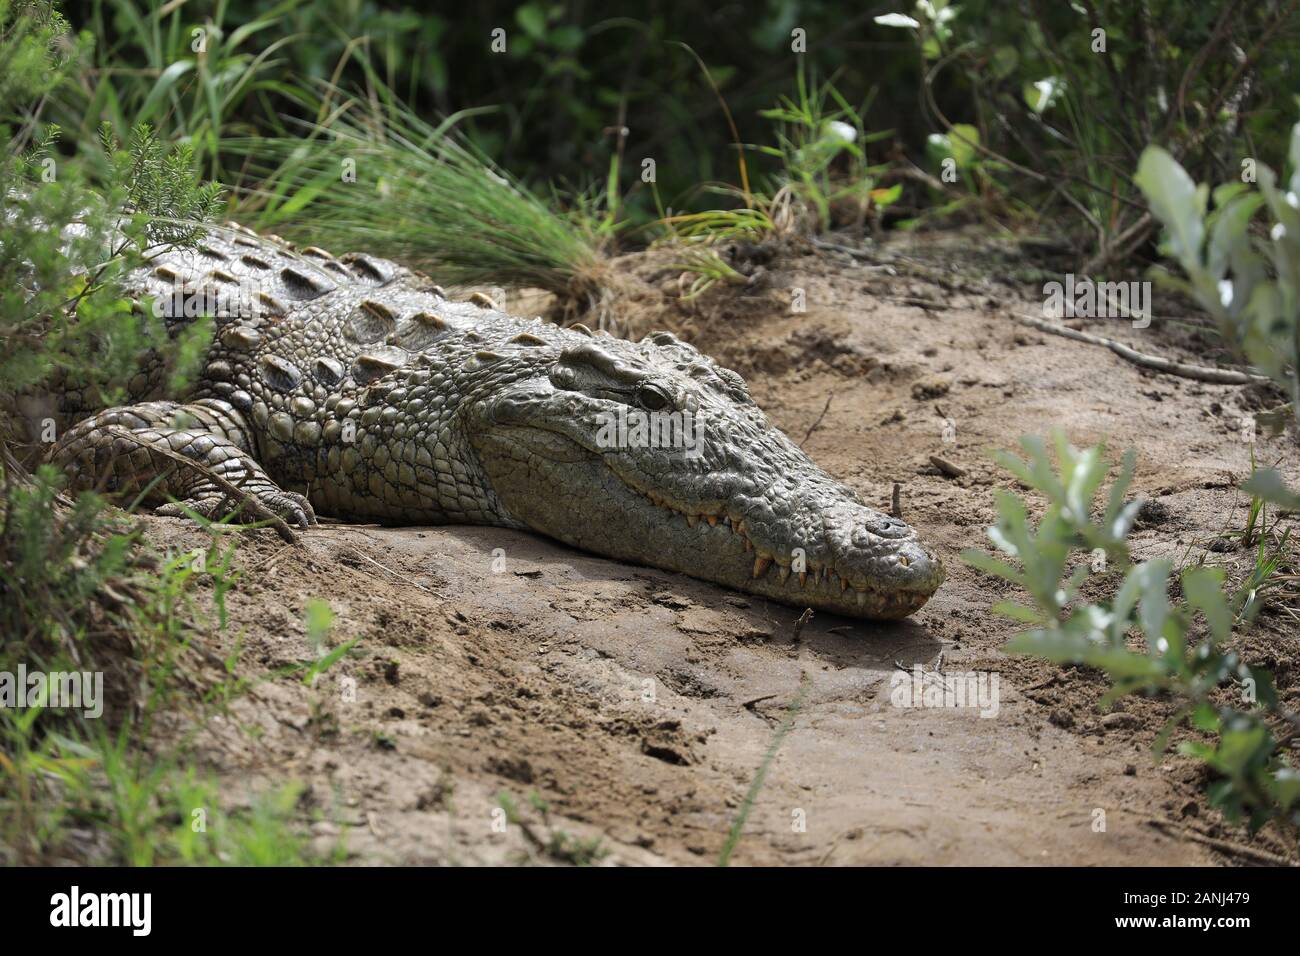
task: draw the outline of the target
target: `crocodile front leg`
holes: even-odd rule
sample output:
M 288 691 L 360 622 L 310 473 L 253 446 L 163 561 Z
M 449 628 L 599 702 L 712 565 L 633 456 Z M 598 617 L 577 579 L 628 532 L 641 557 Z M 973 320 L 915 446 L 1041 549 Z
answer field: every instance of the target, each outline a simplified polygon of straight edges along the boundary
M 288 523 L 302 527 L 316 523 L 313 509 L 304 496 L 282 490 L 255 461 L 248 431 L 239 413 L 225 401 L 207 399 L 188 404 L 161 401 L 107 409 L 77 424 L 54 446 L 49 459 L 65 471 L 74 490 L 99 488 L 125 497 L 145 493 L 144 504 L 157 505 L 156 514 L 183 516 L 186 508 L 214 521 L 239 510 L 239 502 L 206 474 L 205 469 L 231 482 Z M 194 461 L 203 468 L 187 467 L 171 455 Z M 256 520 L 255 516 L 241 513 L 242 520 Z

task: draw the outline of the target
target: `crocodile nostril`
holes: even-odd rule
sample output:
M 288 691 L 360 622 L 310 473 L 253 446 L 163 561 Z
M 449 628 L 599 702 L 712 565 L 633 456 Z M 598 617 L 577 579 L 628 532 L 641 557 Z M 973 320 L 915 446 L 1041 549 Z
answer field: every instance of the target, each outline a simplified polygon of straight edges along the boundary
M 867 523 L 866 527 L 868 531 L 880 537 L 893 538 L 906 537 L 910 532 L 910 527 L 900 520 L 888 517 L 881 517 Z

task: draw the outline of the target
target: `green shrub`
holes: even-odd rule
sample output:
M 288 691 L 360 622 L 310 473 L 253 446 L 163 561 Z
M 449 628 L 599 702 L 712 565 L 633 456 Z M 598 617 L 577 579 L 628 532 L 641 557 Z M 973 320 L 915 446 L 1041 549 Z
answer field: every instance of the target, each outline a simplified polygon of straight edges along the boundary
M 1141 144 L 1157 143 L 1181 158 L 1196 179 L 1226 179 L 1256 147 L 1270 154 L 1281 148 L 1278 131 L 1294 120 L 1295 103 L 1279 94 L 1294 87 L 1290 74 L 1300 39 L 1300 20 L 1290 4 L 1188 4 L 1178 0 L 1098 0 L 1086 3 L 1024 2 L 1011 13 L 1004 0 L 919 0 L 913 8 L 875 18 L 879 25 L 905 28 L 915 36 L 922 63 L 923 104 L 942 133 L 1004 163 L 1015 172 L 1016 190 L 1045 212 L 1055 206 L 1087 227 L 1092 257 L 1086 271 L 1104 266 L 1140 246 L 1152 229 L 1132 174 Z M 962 136 L 961 122 L 970 123 L 977 136 Z
M 1190 295 L 1216 322 L 1222 338 L 1231 350 L 1279 385 L 1286 392 L 1293 414 L 1300 417 L 1300 123 L 1292 127 L 1289 153 L 1290 177 L 1284 188 L 1271 168 L 1252 159 L 1242 164 L 1241 175 L 1250 181 L 1228 182 L 1214 189 L 1198 184 L 1172 155 L 1160 146 L 1149 146 L 1140 157 L 1136 179 L 1155 217 L 1166 227 L 1163 250 L 1184 270 L 1185 280 L 1160 270 L 1160 279 Z M 1281 483 L 1272 472 L 1260 472 L 1247 487 L 1289 507 L 1296 507 L 1300 499 L 1280 493 Z M 1267 213 L 1262 231 L 1254 225 L 1259 212 Z
M 104 192 L 92 190 L 79 163 L 57 157 L 58 129 L 42 123 L 39 105 L 67 82 L 85 43 L 66 44 L 63 21 L 49 4 L 0 2 L 0 336 L 6 346 L 0 360 L 0 663 L 0 674 L 16 697 L 0 706 L 0 863 L 98 862 L 142 864 L 157 862 L 283 863 L 303 859 L 306 845 L 291 823 L 296 791 L 267 795 L 245 814 L 223 812 L 215 784 L 182 769 L 186 746 L 150 749 L 155 719 L 168 710 L 205 711 L 224 705 L 227 693 L 205 701 L 192 676 L 191 641 L 210 621 L 195 600 L 195 584 L 207 578 L 218 627 L 224 627 L 224 595 L 233 582 L 231 554 L 215 525 L 207 553 L 149 556 L 127 518 L 91 493 L 68 499 L 61 494 L 62 477 L 47 465 L 28 476 L 14 463 L 7 442 L 18 430 L 12 417 L 22 397 L 38 392 L 82 391 L 87 406 L 113 401 L 146 348 L 194 356 L 184 340 L 171 344 L 149 308 L 137 313 L 122 292 L 120 278 L 149 251 L 192 241 L 220 203 L 219 187 L 196 183 L 192 150 L 166 146 L 147 125 L 134 128 L 123 150 L 106 128 L 100 137 Z M 67 706 L 61 699 L 29 699 L 22 672 L 88 675 L 97 684 L 92 707 Z M 202 811 L 208 830 L 195 829 L 193 811 Z M 224 691 L 238 684 L 227 669 Z
M 1056 468 L 1040 439 L 1022 439 L 1027 459 L 1003 452 L 996 460 L 1021 482 L 1047 498 L 1047 508 L 1035 528 L 1023 501 L 1007 491 L 997 493 L 998 521 L 987 533 L 1002 558 L 972 548 L 961 555 L 970 564 L 1026 590 L 1033 603 L 1000 602 L 992 610 L 1028 626 L 1007 645 L 1008 652 L 1099 668 L 1113 683 L 1102 704 L 1128 694 L 1165 695 L 1174 711 L 1156 739 L 1156 754 L 1163 753 L 1173 732 L 1184 727 L 1198 737 L 1181 742 L 1178 750 L 1201 760 L 1216 774 L 1207 796 L 1232 821 L 1245 819 L 1253 830 L 1271 820 L 1291 829 L 1300 824 L 1300 772 L 1291 765 L 1284 744 L 1300 724 L 1300 718 L 1281 707 L 1269 672 L 1246 663 L 1224 646 L 1251 596 L 1245 588 L 1226 588 L 1222 570 L 1197 564 L 1177 573 L 1168 558 L 1131 564 L 1126 539 L 1141 502 L 1125 500 L 1136 459 L 1131 451 L 1125 455 L 1121 472 L 1098 507 L 1097 499 L 1108 469 L 1101 446 L 1078 451 L 1056 435 Z M 1080 589 L 1096 566 L 1125 572 L 1111 597 L 1095 604 L 1081 600 Z M 1238 686 L 1240 707 L 1223 687 Z

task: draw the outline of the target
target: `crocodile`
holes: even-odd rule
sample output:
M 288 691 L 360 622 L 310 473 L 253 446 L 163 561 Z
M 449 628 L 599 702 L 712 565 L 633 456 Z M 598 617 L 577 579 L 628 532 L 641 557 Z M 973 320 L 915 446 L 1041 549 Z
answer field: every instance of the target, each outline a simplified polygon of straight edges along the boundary
M 309 528 L 321 515 L 389 524 L 475 524 L 530 530 L 599 556 L 678 572 L 783 603 L 860 618 L 899 619 L 922 607 L 943 581 L 943 565 L 906 522 L 868 508 L 857 493 L 821 469 L 757 408 L 742 377 L 667 331 L 652 332 L 636 342 L 587 329 L 512 316 L 481 294 L 455 301 L 425 275 L 384 259 L 359 253 L 337 256 L 231 224 L 207 230 L 195 244 L 168 249 L 126 276 L 126 289 L 141 308 L 154 308 L 173 333 L 204 315 L 212 328 L 200 372 L 184 395 L 165 396 L 166 370 L 154 354 L 128 384 L 129 404 L 96 411 L 65 432 L 49 453 L 73 486 L 139 496 L 160 515 L 247 516 L 249 498 L 290 525 Z

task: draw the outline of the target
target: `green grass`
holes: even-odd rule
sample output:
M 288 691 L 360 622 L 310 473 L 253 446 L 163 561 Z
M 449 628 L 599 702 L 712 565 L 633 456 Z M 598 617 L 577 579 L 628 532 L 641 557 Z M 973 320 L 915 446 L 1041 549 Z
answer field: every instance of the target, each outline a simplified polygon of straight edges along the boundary
M 304 5 L 302 0 L 287 0 L 266 8 L 246 22 L 227 22 L 228 2 L 220 0 L 201 11 L 193 4 L 151 1 L 143 5 L 133 0 L 94 0 L 85 29 L 100 42 L 78 82 L 61 88 L 49 111 L 67 129 L 90 161 L 97 162 L 95 132 L 103 121 L 122 131 L 147 122 L 164 141 L 188 144 L 208 178 L 233 184 L 243 182 L 242 156 L 228 145 L 228 138 L 285 128 L 280 117 L 285 104 L 302 104 L 311 98 L 290 74 L 292 46 L 304 38 L 285 32 L 288 13 Z
M 340 250 L 360 250 L 391 257 L 429 271 L 442 283 L 537 287 L 583 303 L 596 301 L 603 259 L 598 246 L 609 225 L 593 224 L 591 215 L 565 216 L 492 163 L 456 133 L 456 124 L 467 114 L 458 114 L 434 127 L 386 96 L 381 106 L 368 107 L 353 99 L 341 101 L 325 121 L 310 128 L 304 137 L 240 141 L 239 147 L 258 157 L 267 176 L 263 187 L 244 202 L 259 226 Z M 355 181 L 349 181 L 348 170 L 355 170 Z
M 781 97 L 777 106 L 760 114 L 773 122 L 774 145 L 748 146 L 750 150 L 779 160 L 779 173 L 766 179 L 763 191 L 751 191 L 746 165 L 741 164 L 741 187 L 709 186 L 701 190 L 726 196 L 736 203 L 735 207 L 661 217 L 656 224 L 662 234 L 654 244 L 679 252 L 675 267 L 694 277 L 683 299 L 693 299 L 718 283 L 740 285 L 748 281 L 712 248 L 728 242 L 751 242 L 822 234 L 836 225 L 836 211 L 853 210 L 853 225 L 861 232 L 870 213 L 897 200 L 902 188 L 876 189 L 877 177 L 884 167 L 869 165 L 865 145 L 891 135 L 887 132 L 868 133 L 863 116 L 871 100 L 854 109 L 830 80 L 821 84 L 809 79 L 802 65 L 797 72 L 795 95 Z
M 295 782 L 248 796 L 247 806 L 232 806 L 230 792 L 213 777 L 195 771 L 194 737 L 252 685 L 236 673 L 237 653 L 218 667 L 196 642 L 227 627 L 225 601 L 239 576 L 231 570 L 235 545 L 226 525 L 206 523 L 211 543 L 199 561 L 193 551 L 146 558 L 138 530 L 92 495 L 80 495 L 70 507 L 59 503 L 57 475 L 45 468 L 26 482 L 9 477 L 0 504 L 0 628 L 7 637 L 0 649 L 0 671 L 78 671 L 103 673 L 103 716 L 37 706 L 0 709 L 0 860 L 7 864 L 85 863 L 135 865 L 191 863 L 249 865 L 324 862 L 307 844 Z M 311 669 L 317 675 L 341 656 L 330 653 Z
M 779 160 L 782 172 L 772 184 L 772 204 L 778 204 L 783 192 L 789 192 L 806 217 L 804 228 L 818 234 L 832 227 L 832 205 L 848 202 L 856 211 L 856 227 L 860 230 L 872 205 L 886 205 L 898 196 L 898 190 L 876 190 L 876 178 L 885 167 L 870 165 L 865 147 L 892 135 L 891 131 L 868 132 L 863 116 L 871 104 L 871 94 L 858 108 L 851 105 L 831 80 L 819 83 L 801 66 L 796 75 L 795 96 L 782 96 L 777 106 L 760 114 L 774 123 L 775 145 L 752 147 Z
M 742 836 L 746 822 L 762 789 L 771 766 L 785 738 L 792 728 L 806 696 L 810 684 L 805 673 L 801 678 L 801 685 L 797 696 L 786 710 L 733 821 L 718 857 L 717 866 L 727 867 Z
M 580 838 L 554 826 L 551 821 L 549 805 L 533 790 L 526 796 L 529 803 L 541 817 L 545 834 L 539 834 L 519 813 L 514 798 L 503 790 L 497 795 L 498 804 L 504 812 L 508 823 L 518 826 L 525 838 L 536 851 L 558 862 L 581 867 L 594 865 L 610 854 L 600 837 Z

